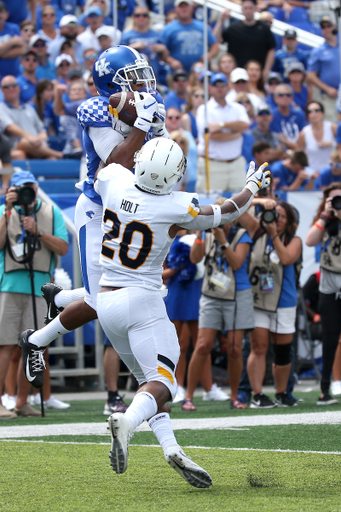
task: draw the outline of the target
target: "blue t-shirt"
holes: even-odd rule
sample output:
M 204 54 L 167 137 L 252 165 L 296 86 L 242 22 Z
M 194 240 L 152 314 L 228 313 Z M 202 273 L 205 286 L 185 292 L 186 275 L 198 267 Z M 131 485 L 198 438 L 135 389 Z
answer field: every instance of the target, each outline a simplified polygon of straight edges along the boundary
M 288 53 L 284 46 L 282 49 L 276 51 L 275 56 L 275 61 L 272 69 L 276 72 L 280 73 L 285 80 L 285 81 L 289 81 L 284 76 L 286 71 L 290 64 L 295 62 L 299 62 L 303 63 L 305 68 L 307 67 L 307 57 L 308 57 L 307 53 L 300 49 L 296 49 L 295 53 Z
M 326 41 L 321 46 L 312 50 L 308 60 L 308 72 L 312 71 L 316 72 L 321 81 L 325 83 L 329 86 L 338 89 L 340 81 L 340 67 L 339 44 L 335 47 L 330 46 Z
M 204 52 L 204 26 L 202 22 L 194 19 L 192 23 L 184 25 L 177 20 L 175 20 L 165 26 L 161 34 L 163 41 L 170 53 L 171 57 L 178 60 L 182 63 L 184 69 L 189 73 L 193 63 L 200 60 Z M 217 41 L 210 28 L 207 28 L 208 42 L 208 48 Z
M 0 80 L 7 75 L 12 75 L 17 77 L 20 72 L 20 58 L 8 59 L 0 58 Z M 15 24 L 6 22 L 2 31 L 0 31 L 0 45 L 10 40 L 13 36 L 17 35 L 19 36 L 21 35 L 19 27 Z
M 28 12 L 27 4 L 27 0 L 3 0 L 6 5 L 7 10 L 9 14 L 8 18 L 8 22 L 15 24 L 19 26 L 23 21 L 27 19 L 31 19 L 31 13 Z
M 315 181 L 315 189 L 318 189 L 317 190 L 321 187 L 326 187 L 330 185 L 331 183 L 336 182 L 340 182 L 341 180 L 341 176 L 334 176 L 331 171 L 331 166 L 329 166 L 322 169 L 318 177 Z
M 274 163 L 273 162 L 271 170 L 273 175 L 273 177 L 280 178 L 280 182 L 276 185 L 277 188 L 281 188 L 284 186 L 289 186 L 294 182 L 298 175 L 294 173 L 283 164 L 283 161 L 279 161 Z M 300 188 L 307 185 L 309 181 L 305 180 L 302 184 Z
M 31 294 L 31 284 L 29 272 L 23 265 L 23 270 L 17 270 L 9 273 L 5 273 L 5 248 L 0 251 L 0 292 L 7 292 L 16 293 Z M 68 242 L 68 235 L 64 219 L 59 208 L 53 205 L 53 217 L 54 221 L 53 228 L 53 235 L 67 242 Z M 50 277 L 54 269 L 55 263 L 55 255 L 53 252 L 49 273 L 34 271 L 34 279 L 35 295 L 42 297 L 41 288 L 46 282 L 50 281 Z M 5 205 L 1 205 L 0 208 L 0 216 L 2 215 Z M 42 200 L 38 199 L 38 207 L 39 209 Z
M 236 290 L 243 290 L 251 288 L 248 271 L 248 263 L 249 259 L 250 251 L 249 251 L 245 259 L 243 265 L 239 269 L 234 272 L 236 281 Z M 242 236 L 238 242 L 237 245 L 241 243 L 247 243 L 252 245 L 252 240 L 247 232 L 242 235 Z M 234 229 L 236 228 L 232 228 L 231 231 Z
M 38 80 L 38 81 L 42 79 L 48 79 L 52 81 L 52 80 L 56 79 L 56 70 L 55 66 L 52 62 L 48 61 L 47 61 L 45 65 L 39 64 L 39 65 L 36 71 L 36 76 Z
M 187 100 L 183 98 L 179 98 L 179 97 L 175 91 L 171 91 L 166 95 L 165 102 L 165 106 L 166 110 L 167 110 L 172 107 L 172 108 L 176 108 L 182 112 L 184 112 L 187 102 Z
M 150 29 L 146 32 L 142 33 L 135 30 L 131 30 L 127 32 L 123 32 L 121 39 L 120 44 L 128 46 L 134 44 L 138 42 L 144 42 L 147 46 L 141 53 L 145 54 L 148 58 L 149 63 L 152 67 L 154 71 L 155 77 L 157 82 L 159 82 L 159 75 L 160 61 L 157 53 L 153 52 L 149 46 L 162 43 L 162 40 L 158 32 Z
M 74 16 L 77 6 L 82 7 L 85 5 L 85 0 L 51 0 L 51 5 L 55 7 L 57 7 L 63 11 L 65 15 L 68 14 L 73 14 Z
M 303 110 L 305 110 L 308 102 L 308 89 L 306 85 L 302 85 L 302 88 L 300 93 L 294 91 L 293 100 L 295 104 Z
M 278 304 L 278 308 L 284 308 L 295 307 L 297 304 L 297 292 L 296 283 L 295 268 L 294 263 L 290 265 L 283 265 L 283 276 L 282 289 L 279 300 Z M 274 249 L 270 236 L 268 237 L 267 246 L 270 248 L 269 253 Z M 268 254 L 268 248 L 267 251 Z
M 270 125 L 270 131 L 279 133 L 283 133 L 286 139 L 292 142 L 296 142 L 298 138 L 300 132 L 306 124 L 306 118 L 304 113 L 301 109 L 297 109 L 290 106 L 290 112 L 288 116 L 282 115 L 277 107 L 273 113 L 273 119 Z
M 26 103 L 32 100 L 36 93 L 36 84 L 34 84 L 30 81 L 23 75 L 19 75 L 17 78 L 17 83 L 19 84 L 20 88 L 20 102 L 22 103 Z

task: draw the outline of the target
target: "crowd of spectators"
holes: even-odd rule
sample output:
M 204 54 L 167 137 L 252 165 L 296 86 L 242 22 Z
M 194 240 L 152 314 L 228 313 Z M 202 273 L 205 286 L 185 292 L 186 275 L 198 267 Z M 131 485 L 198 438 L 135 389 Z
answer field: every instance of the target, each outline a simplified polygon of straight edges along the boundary
M 323 45 L 313 49 L 299 43 L 294 21 L 282 38 L 271 31 L 272 19 L 289 20 L 295 10 L 303 16 L 305 25 L 296 26 L 308 29 L 307 2 L 278 1 L 265 4 L 260 0 L 234 0 L 240 5 L 244 19 L 238 22 L 228 10 L 219 14 L 210 12 L 207 34 L 209 70 L 204 69 L 204 29 L 200 8 L 190 0 L 165 1 L 165 22 L 161 25 L 154 3 L 147 0 L 122 0 L 118 3 L 117 28 L 113 27 L 113 2 L 109 0 L 36 0 L 29 3 L 19 0 L 0 0 L 0 148 L 2 192 L 6 193 L 13 160 L 80 158 L 85 155 L 79 126 L 76 117 L 77 108 L 84 99 L 97 95 L 92 78 L 92 67 L 101 52 L 116 44 L 128 45 L 142 53 L 154 69 L 158 89 L 165 101 L 167 131 L 184 149 L 188 162 L 187 176 L 179 186 L 180 190 L 212 191 L 220 193 L 237 191 L 242 188 L 248 163 L 253 160 L 259 165 L 267 160 L 278 190 L 319 190 L 341 180 L 341 122 L 340 66 L 339 44 L 333 11 L 309 25 L 309 31 L 324 37 Z M 208 100 L 205 106 L 205 71 L 208 76 Z M 233 400 L 238 399 L 234 390 Z

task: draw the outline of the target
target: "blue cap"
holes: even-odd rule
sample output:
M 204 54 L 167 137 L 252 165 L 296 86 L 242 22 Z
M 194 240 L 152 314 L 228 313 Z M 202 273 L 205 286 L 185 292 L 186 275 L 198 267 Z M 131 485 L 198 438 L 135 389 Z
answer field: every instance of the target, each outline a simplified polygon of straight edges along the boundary
M 85 14 L 86 17 L 92 15 L 101 16 L 104 14 L 99 6 L 90 6 L 87 10 Z
M 15 186 L 19 186 L 28 183 L 34 183 L 38 184 L 38 182 L 35 177 L 31 172 L 27 171 L 21 171 L 13 174 L 10 182 L 9 187 Z
M 211 76 L 210 80 L 210 84 L 214 86 L 217 82 L 221 82 L 221 86 L 223 84 L 227 85 L 228 83 L 226 76 L 226 75 L 220 72 L 219 73 L 215 73 Z

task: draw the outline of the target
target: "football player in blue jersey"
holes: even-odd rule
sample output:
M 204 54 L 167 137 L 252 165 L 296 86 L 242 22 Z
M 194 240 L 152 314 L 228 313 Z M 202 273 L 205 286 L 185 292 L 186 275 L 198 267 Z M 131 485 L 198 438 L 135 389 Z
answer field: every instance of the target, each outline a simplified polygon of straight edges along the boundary
M 49 282 L 42 289 L 48 308 L 46 320 L 47 325 L 42 330 L 34 332 L 30 330 L 23 333 L 23 345 L 27 346 L 29 360 L 38 358 L 37 352 L 30 349 L 36 347 L 45 347 L 58 337 L 97 318 L 96 309 L 96 299 L 99 288 L 98 284 L 101 273 L 99 259 L 102 243 L 101 225 L 102 213 L 102 204 L 100 196 L 94 191 L 93 184 L 95 174 L 101 161 L 107 164 L 115 162 L 129 169 L 133 168 L 134 163 L 132 155 L 141 148 L 145 141 L 156 136 L 164 136 L 166 132 L 164 127 L 165 113 L 162 97 L 157 93 L 155 77 L 152 69 L 140 53 L 126 46 L 115 46 L 102 53 L 94 63 L 93 78 L 99 95 L 84 101 L 78 109 L 77 116 L 83 130 L 83 140 L 86 151 L 87 179 L 77 186 L 83 191 L 76 204 L 75 223 L 77 229 L 84 288 L 70 291 L 65 291 Z M 137 117 L 134 127 L 130 127 L 115 117 L 109 103 L 110 94 L 127 90 L 135 92 Z M 33 385 L 40 388 L 43 384 L 43 372 L 40 378 L 37 376 Z M 60 316 L 57 315 L 65 308 Z

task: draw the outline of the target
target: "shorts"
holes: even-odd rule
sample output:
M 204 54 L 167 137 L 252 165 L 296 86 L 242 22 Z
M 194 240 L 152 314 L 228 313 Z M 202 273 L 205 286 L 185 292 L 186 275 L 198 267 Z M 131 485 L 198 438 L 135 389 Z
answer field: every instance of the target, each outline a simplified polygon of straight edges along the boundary
M 180 354 L 180 349 L 174 324 L 168 318 L 161 292 L 135 287 L 128 287 L 117 290 L 99 293 L 97 299 L 97 314 L 102 327 L 120 358 L 135 377 L 140 385 L 147 382 L 156 381 L 161 382 L 169 389 L 172 399 L 175 397 L 177 387 L 175 372 Z
M 17 345 L 19 344 L 20 333 L 29 328 L 35 329 L 34 323 L 32 299 L 31 294 L 24 294 L 5 292 L 0 292 L 0 323 L 1 327 L 0 332 L 0 346 Z M 36 296 L 36 306 L 38 329 L 41 329 L 44 325 L 44 318 L 46 314 L 46 303 L 44 299 Z
M 296 306 L 294 307 L 282 308 L 278 308 L 276 312 L 269 312 L 265 311 L 255 308 L 254 313 L 255 320 L 255 324 L 256 328 L 258 327 L 267 329 L 271 332 L 279 334 L 291 334 L 295 332 Z
M 96 311 L 96 305 L 97 295 L 100 290 L 99 281 L 102 274 L 102 269 L 99 263 L 100 254 L 102 245 L 102 231 L 101 227 L 103 207 L 89 199 L 85 194 L 81 194 L 76 203 L 75 216 L 75 225 L 77 232 L 83 281 L 86 292 L 83 300 Z
M 248 331 L 254 329 L 254 313 L 253 300 L 251 288 L 244 290 L 236 290 L 236 301 L 217 299 L 203 295 L 200 299 L 199 328 L 208 328 L 222 331 L 243 330 Z

